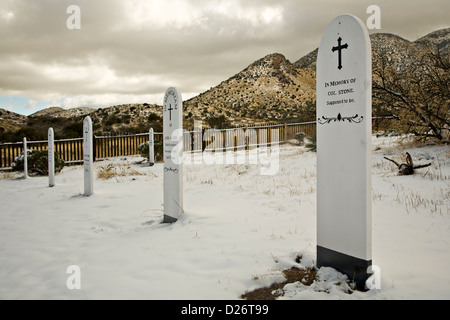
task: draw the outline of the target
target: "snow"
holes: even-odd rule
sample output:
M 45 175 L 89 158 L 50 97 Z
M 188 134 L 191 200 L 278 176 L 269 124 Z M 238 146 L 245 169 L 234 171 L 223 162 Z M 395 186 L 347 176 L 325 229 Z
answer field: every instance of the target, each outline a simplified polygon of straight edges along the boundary
M 189 299 L 200 300 L 219 299 L 234 300 L 245 292 L 285 280 L 281 271 L 293 267 L 313 267 L 315 263 L 316 231 L 316 154 L 300 146 L 280 145 L 279 171 L 274 175 L 261 175 L 260 166 L 252 164 L 204 165 L 188 164 L 184 170 L 184 213 L 176 224 L 162 224 L 163 166 L 159 163 L 152 167 L 138 163 L 141 157 L 114 158 L 93 164 L 97 171 L 111 164 L 127 174 L 106 179 L 95 178 L 93 196 L 83 197 L 83 166 L 66 167 L 56 177 L 56 187 L 48 188 L 48 177 L 21 178 L 21 174 L 0 173 L 0 281 L 0 299 Z M 346 276 L 331 268 L 320 268 L 317 280 L 309 287 L 299 282 L 288 284 L 283 288 L 284 294 L 278 299 L 450 299 L 450 151 L 448 146 L 418 146 L 397 137 L 373 137 L 373 262 L 381 270 L 381 288 L 363 292 L 346 293 L 349 289 Z M 397 176 L 395 166 L 382 158 L 404 155 L 405 150 L 409 152 L 416 164 L 433 162 L 431 167 L 418 170 L 414 176 Z M 81 290 L 69 290 L 66 283 L 71 274 L 65 272 L 72 265 L 79 265 L 81 273 Z M 298 255 L 303 256 L 299 264 L 295 260 Z

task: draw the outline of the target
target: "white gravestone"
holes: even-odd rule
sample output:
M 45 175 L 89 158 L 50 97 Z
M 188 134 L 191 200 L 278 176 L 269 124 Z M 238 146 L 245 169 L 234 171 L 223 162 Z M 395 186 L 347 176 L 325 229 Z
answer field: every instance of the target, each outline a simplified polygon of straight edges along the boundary
M 182 123 L 183 119 L 182 100 L 181 96 L 177 89 L 171 87 L 165 92 L 163 107 L 163 131 L 164 167 L 164 223 L 175 223 L 183 212 L 183 166 L 182 162 L 183 156 L 183 132 Z
M 93 146 L 92 123 L 92 119 L 88 116 L 84 119 L 83 126 L 83 142 L 84 140 L 83 148 L 84 154 L 83 152 L 84 158 L 84 195 L 89 196 L 93 194 Z
M 27 179 L 28 177 L 28 169 L 27 154 L 28 156 L 27 147 L 27 140 L 25 136 L 23 139 L 23 145 L 24 163 L 24 179 Z
M 51 187 L 55 186 L 55 167 L 54 146 L 54 132 L 53 128 L 49 128 L 48 131 L 48 171 L 49 183 L 49 187 Z
M 316 78 L 317 96 L 317 245 L 317 265 L 332 267 L 348 275 L 349 279 L 355 281 L 358 287 L 364 289 L 364 284 L 367 278 L 367 268 L 372 265 L 371 176 L 371 87 L 372 80 L 371 63 L 371 46 L 367 30 L 362 22 L 352 15 L 341 15 L 330 22 L 323 34 L 318 53 Z
M 155 161 L 154 158 L 154 131 L 152 127 L 149 131 L 149 162 L 150 166 L 153 166 Z

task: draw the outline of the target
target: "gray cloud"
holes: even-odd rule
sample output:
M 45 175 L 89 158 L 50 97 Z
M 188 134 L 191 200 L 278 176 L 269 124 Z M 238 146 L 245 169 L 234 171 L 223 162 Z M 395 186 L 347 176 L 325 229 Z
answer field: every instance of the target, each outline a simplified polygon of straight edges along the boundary
M 365 22 L 368 16 L 365 9 L 372 3 L 381 7 L 382 29 L 375 32 L 389 32 L 413 40 L 439 28 L 448 27 L 448 14 L 450 7 L 448 0 L 418 1 L 345 1 L 318 0 L 314 1 L 286 0 L 282 1 L 254 0 L 203 1 L 199 0 L 187 1 L 133 0 L 127 1 L 109 0 L 83 1 L 49 0 L 1 0 L 0 13 L 0 35 L 2 42 L 0 49 L 0 96 L 11 95 L 20 95 L 36 101 L 66 99 L 68 107 L 78 102 L 101 105 L 101 99 L 105 99 L 105 103 L 124 103 L 123 99 L 155 103 L 160 101 L 144 101 L 159 98 L 168 86 L 177 86 L 187 97 L 202 92 L 235 74 L 257 59 L 274 52 L 283 53 L 290 61 L 295 61 L 316 48 L 320 41 L 321 34 L 329 21 L 339 14 L 350 13 L 359 17 Z M 81 7 L 81 30 L 67 30 L 67 7 L 73 3 Z

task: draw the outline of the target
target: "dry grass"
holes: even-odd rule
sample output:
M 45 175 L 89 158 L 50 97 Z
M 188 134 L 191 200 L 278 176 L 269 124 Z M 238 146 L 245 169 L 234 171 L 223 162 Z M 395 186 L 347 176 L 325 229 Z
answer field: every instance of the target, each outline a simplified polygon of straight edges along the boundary
M 427 212 L 430 214 L 437 214 L 442 216 L 445 212 L 447 215 L 449 211 L 448 202 L 450 199 L 450 192 L 447 190 L 439 189 L 436 193 L 433 198 L 423 196 L 416 192 L 412 192 L 408 194 L 404 194 L 402 198 L 399 202 L 404 203 L 406 210 L 408 214 L 412 212 Z
M 4 171 L 3 171 L 0 171 L 0 180 L 13 179 L 22 178 L 23 176 L 23 172 Z
M 138 176 L 143 174 L 130 166 L 127 164 L 109 164 L 105 166 L 101 166 L 97 168 L 97 177 L 100 179 L 107 180 L 115 177 Z

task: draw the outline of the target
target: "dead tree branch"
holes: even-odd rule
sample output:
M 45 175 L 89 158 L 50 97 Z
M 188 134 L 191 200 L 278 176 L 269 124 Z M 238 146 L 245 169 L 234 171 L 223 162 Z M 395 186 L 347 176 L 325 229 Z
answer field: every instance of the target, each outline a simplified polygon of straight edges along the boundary
M 406 163 L 402 163 L 400 164 L 394 160 L 386 157 L 383 158 L 394 163 L 398 168 L 398 175 L 410 175 L 414 174 L 414 170 L 417 169 L 428 167 L 432 164 L 430 163 L 422 165 L 414 166 L 413 161 L 411 156 L 407 151 L 406 153 Z

